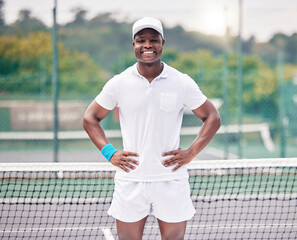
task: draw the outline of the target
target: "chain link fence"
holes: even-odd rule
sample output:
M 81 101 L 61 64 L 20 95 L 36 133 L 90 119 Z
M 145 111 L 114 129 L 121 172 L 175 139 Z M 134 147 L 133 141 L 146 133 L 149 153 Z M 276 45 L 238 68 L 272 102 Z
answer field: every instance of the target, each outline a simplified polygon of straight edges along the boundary
M 51 33 L 33 32 L 23 36 L 19 36 L 11 34 L 1 34 L 0 77 L 0 162 L 23 162 L 53 161 L 53 121 L 56 116 L 59 122 L 58 137 L 58 161 L 100 161 L 100 153 L 88 138 L 82 127 L 82 121 L 84 113 L 87 107 L 100 91 L 107 80 L 135 62 L 134 56 L 130 52 L 108 62 L 109 69 L 96 61 L 88 54 L 77 49 L 69 49 L 63 45 L 63 29 L 59 32 L 61 36 L 59 44 L 59 86 L 58 115 L 54 116 L 53 101 Z M 170 65 L 189 75 L 197 82 L 204 93 L 211 99 L 218 109 L 222 118 L 222 126 L 218 133 L 205 150 L 207 157 L 214 159 L 231 158 L 296 157 L 297 151 L 297 79 L 296 66 L 287 63 L 285 58 L 275 54 L 274 65 L 261 60 L 256 54 L 243 54 L 242 64 L 242 94 L 238 96 L 238 60 L 236 51 L 213 53 L 208 49 L 195 49 L 191 51 L 181 52 L 165 46 L 163 60 Z M 181 147 L 187 148 L 195 137 L 202 123 L 190 111 L 186 109 L 181 134 Z M 121 148 L 121 143 L 118 111 L 116 108 L 102 123 L 110 140 L 116 147 Z M 242 113 L 239 117 L 239 102 L 242 102 Z M 239 118 L 243 124 L 238 125 Z M 74 37 L 76 31 L 72 29 Z

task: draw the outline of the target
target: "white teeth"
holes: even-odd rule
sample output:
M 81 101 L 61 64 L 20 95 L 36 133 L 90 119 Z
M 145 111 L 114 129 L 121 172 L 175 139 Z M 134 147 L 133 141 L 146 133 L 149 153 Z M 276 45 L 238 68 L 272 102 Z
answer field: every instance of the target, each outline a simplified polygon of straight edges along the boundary
M 146 54 L 152 54 L 154 52 L 152 51 L 146 51 L 142 53 Z

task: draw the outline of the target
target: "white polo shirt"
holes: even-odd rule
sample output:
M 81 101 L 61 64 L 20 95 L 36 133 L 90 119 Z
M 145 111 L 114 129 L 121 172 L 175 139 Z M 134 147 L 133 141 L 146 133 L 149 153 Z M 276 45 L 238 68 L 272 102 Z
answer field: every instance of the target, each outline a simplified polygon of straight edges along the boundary
M 114 178 L 127 181 L 142 181 L 146 182 L 157 181 L 165 181 L 184 178 L 188 178 L 186 166 L 183 166 L 176 171 L 172 172 L 174 166 L 164 167 L 162 161 L 168 157 L 161 157 L 162 153 L 179 148 L 181 127 L 184 107 L 186 106 L 193 110 L 202 105 L 207 99 L 200 90 L 197 84 L 187 75 L 180 72 L 164 63 L 164 67 L 162 73 L 151 82 L 139 74 L 136 63 L 120 74 L 115 76 L 107 82 L 100 94 L 95 99 L 98 104 L 104 108 L 111 110 L 118 106 L 120 122 L 124 150 L 138 153 L 140 157 L 132 157 L 139 161 L 139 165 L 128 173 L 118 168 Z

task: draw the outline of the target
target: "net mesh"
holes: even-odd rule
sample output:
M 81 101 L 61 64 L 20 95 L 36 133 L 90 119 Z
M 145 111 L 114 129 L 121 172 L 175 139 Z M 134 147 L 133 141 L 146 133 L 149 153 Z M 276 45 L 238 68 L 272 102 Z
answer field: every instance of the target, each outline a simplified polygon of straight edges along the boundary
M 113 178 L 115 169 L 107 163 L 60 163 L 8 164 L 0 164 L 0 239 L 117 239 L 115 221 L 107 213 L 112 197 L 114 186 Z M 189 165 L 190 183 L 193 202 L 196 212 L 194 218 L 188 221 L 185 239 L 297 239 L 297 159 L 244 159 L 242 160 L 196 161 Z M 161 239 L 157 222 L 155 218 L 150 216 L 146 224 L 143 239 Z

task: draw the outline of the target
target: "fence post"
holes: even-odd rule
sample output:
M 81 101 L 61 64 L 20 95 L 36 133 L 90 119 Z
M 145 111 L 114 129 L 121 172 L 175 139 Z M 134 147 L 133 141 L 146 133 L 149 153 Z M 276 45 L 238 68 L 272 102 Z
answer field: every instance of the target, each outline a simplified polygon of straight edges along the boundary
M 237 143 L 238 153 L 238 158 L 242 158 L 243 153 L 242 144 L 242 93 L 243 95 L 242 88 L 242 60 L 242 41 L 241 37 L 242 27 L 242 0 L 239 0 L 239 12 L 238 27 L 237 48 L 237 89 L 238 109 L 237 115 L 238 133 L 238 139 Z
M 53 17 L 53 28 L 52 32 L 53 52 L 53 77 L 52 81 L 53 91 L 53 101 L 54 111 L 53 109 L 54 119 L 53 129 L 54 137 L 53 141 L 54 149 L 54 162 L 58 162 L 59 141 L 58 136 L 58 131 L 59 127 L 58 122 L 59 124 L 58 107 L 58 97 L 59 89 L 58 68 L 58 46 L 57 48 L 58 36 L 56 19 L 57 5 L 57 0 L 54 0 Z
M 278 110 L 279 115 L 279 119 L 280 137 L 280 157 L 285 159 L 286 155 L 286 139 L 285 128 L 286 122 L 285 124 L 286 118 L 285 113 L 284 94 L 284 71 L 283 67 L 284 63 L 284 52 L 281 50 L 279 50 L 277 59 L 278 65 L 278 89 L 279 99 L 278 104 L 279 112 Z

